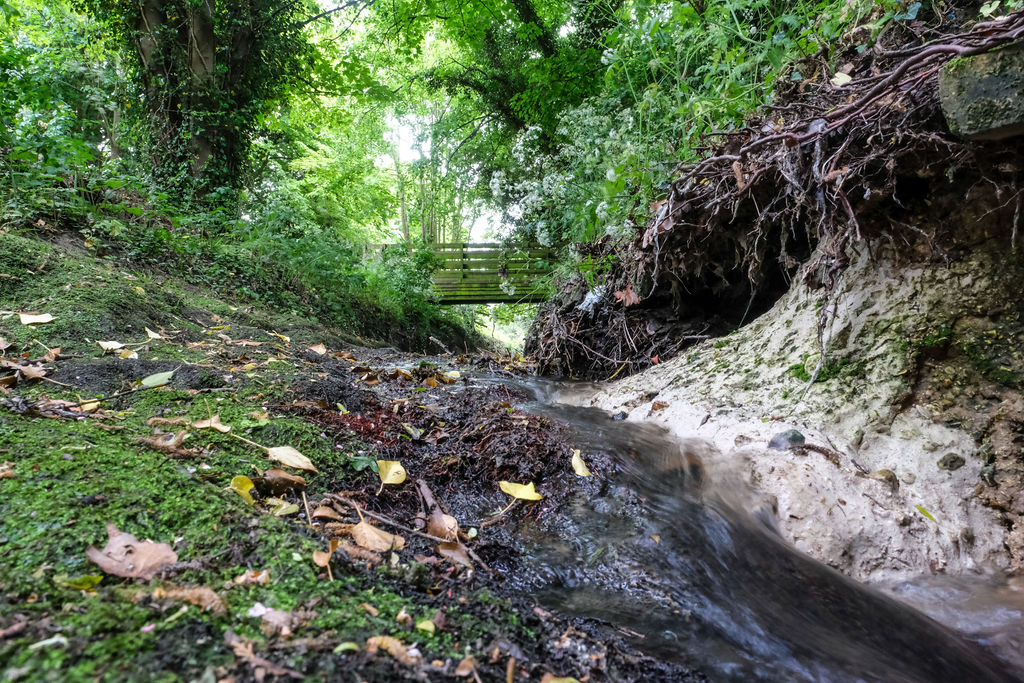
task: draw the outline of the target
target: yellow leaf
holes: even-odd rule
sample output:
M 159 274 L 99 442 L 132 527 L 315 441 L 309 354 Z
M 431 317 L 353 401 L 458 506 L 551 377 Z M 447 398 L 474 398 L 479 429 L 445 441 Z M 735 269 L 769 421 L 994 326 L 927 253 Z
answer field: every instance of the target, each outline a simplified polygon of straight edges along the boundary
M 138 359 L 138 355 L 136 351 L 129 349 L 125 348 L 118 354 L 121 359 Z
M 104 351 L 104 353 L 118 350 L 124 347 L 120 342 L 114 341 L 97 341 L 97 345 Z
M 284 335 L 279 334 L 271 331 L 270 335 L 278 338 L 281 340 L 286 343 L 290 342 L 290 338 Z
M 406 471 L 399 461 L 376 460 L 379 470 L 379 474 L 382 484 L 402 484 L 406 479 L 407 475 Z
M 374 654 L 379 650 L 384 650 L 405 666 L 414 667 L 418 665 L 421 658 L 415 650 L 411 652 L 396 638 L 389 636 L 375 636 L 367 639 L 366 650 L 369 654 Z
M 222 424 L 218 413 L 209 419 L 197 421 L 192 425 L 197 429 L 214 429 L 222 433 L 226 433 L 232 430 L 230 426 Z
M 429 619 L 425 619 L 416 623 L 416 629 L 431 634 L 435 633 L 436 627 L 435 623 Z
M 451 371 L 443 373 L 443 376 L 450 379 L 459 379 L 461 376 L 459 371 Z
M 246 475 L 240 475 L 233 477 L 228 488 L 237 492 L 248 504 L 253 505 L 255 502 L 250 493 L 254 486 L 253 482 Z
M 542 496 L 536 492 L 533 481 L 527 484 L 519 484 L 506 481 L 500 481 L 499 486 L 502 491 L 518 499 L 530 501 L 537 501 L 542 499 Z
M 270 458 L 290 467 L 316 472 L 318 471 L 309 459 L 304 455 L 294 448 L 289 446 L 281 446 L 266 449 L 267 453 Z
M 144 328 L 148 338 L 152 340 L 161 340 L 165 338 L 159 333 L 153 331 L 147 327 Z
M 593 476 L 587 467 L 581 456 L 581 451 L 578 449 L 574 449 L 572 457 L 572 466 L 574 471 L 578 476 L 585 477 Z
M 351 535 L 356 544 L 366 549 L 381 552 L 393 549 L 402 549 L 405 545 L 405 541 L 400 535 L 394 535 L 377 528 L 365 521 L 362 521 L 351 528 Z
M 436 379 L 432 377 L 428 377 L 424 379 L 423 384 L 428 387 L 435 388 L 439 385 Z
M 299 509 L 297 505 L 279 498 L 266 498 L 266 502 L 270 508 L 271 514 L 278 517 L 284 516 L 296 513 Z
M 135 286 L 133 289 L 136 293 L 144 297 L 146 293 L 144 289 L 140 286 Z
M 54 320 L 53 316 L 49 314 L 41 314 L 19 313 L 20 322 L 24 325 L 46 324 Z

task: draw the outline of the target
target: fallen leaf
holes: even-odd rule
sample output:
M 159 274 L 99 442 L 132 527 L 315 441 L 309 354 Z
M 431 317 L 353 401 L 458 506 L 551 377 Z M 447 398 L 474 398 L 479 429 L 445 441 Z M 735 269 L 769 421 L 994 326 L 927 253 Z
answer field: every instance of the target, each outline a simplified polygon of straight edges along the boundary
M 108 523 L 107 528 L 109 539 L 103 550 L 90 546 L 86 551 L 86 557 L 108 574 L 129 578 L 151 579 L 162 567 L 177 562 L 178 557 L 170 545 L 147 540 L 141 542 L 132 535 L 118 530 L 115 525 Z
M 146 377 L 141 380 L 141 385 L 150 388 L 156 388 L 168 384 L 171 380 L 175 370 L 152 374 Z
M 460 379 L 461 375 L 459 371 L 450 371 L 443 373 L 443 377 L 454 380 Z
M 406 545 L 403 537 L 386 532 L 372 525 L 364 520 L 352 527 L 351 532 L 352 539 L 361 547 L 369 550 L 381 552 L 396 549 L 401 549 Z
M 188 425 L 189 423 L 188 419 L 183 417 L 175 418 L 151 417 L 145 422 L 149 426 L 175 426 Z
M 286 343 L 290 343 L 290 337 L 273 332 L 270 332 L 269 335 L 277 338 Z
M 121 343 L 116 341 L 96 341 L 97 345 L 106 353 L 118 350 L 123 348 L 125 346 Z
M 375 607 L 367 603 L 361 603 L 358 607 L 364 610 L 373 617 L 377 617 L 379 614 L 379 610 Z
M 155 332 L 147 327 L 144 327 L 148 339 L 155 340 L 161 340 L 165 338 L 159 332 Z
M 473 568 L 472 562 L 469 556 L 467 548 L 460 541 L 448 542 L 439 544 L 436 551 L 443 557 L 456 564 L 460 564 L 469 568 Z
M 209 612 L 215 616 L 222 617 L 227 614 L 227 605 L 219 595 L 208 587 L 158 587 L 152 592 L 152 597 L 159 600 L 166 599 L 184 601 L 199 607 L 204 611 Z
M 623 290 L 613 292 L 614 297 L 625 307 L 629 307 L 634 305 L 640 303 L 641 299 L 632 289 L 632 285 L 630 284 Z
M 574 449 L 571 462 L 574 471 L 578 476 L 585 477 L 593 476 L 587 467 L 581 456 L 581 451 L 578 449 Z
M 232 580 L 237 585 L 264 585 L 268 584 L 270 580 L 269 571 L 265 570 L 259 571 L 249 569 L 245 572 Z
M 289 446 L 278 446 L 280 447 L 266 448 L 267 453 L 270 458 L 290 467 L 316 472 L 318 471 L 309 459 L 304 455 L 294 448 Z
M 138 359 L 139 357 L 137 352 L 133 350 L 125 348 L 121 350 L 119 354 L 118 353 L 119 358 L 131 360 Z
M 432 634 L 436 632 L 436 626 L 434 622 L 430 620 L 426 619 L 420 621 L 416 623 L 415 627 L 417 630 Z
M 313 551 L 313 560 L 316 565 L 320 567 L 327 567 L 332 556 L 338 547 L 340 542 L 338 538 L 332 538 L 329 543 L 329 550 L 325 552 L 323 551 Z
M 292 490 L 303 490 L 306 486 L 306 482 L 304 478 L 296 475 L 292 475 L 281 469 L 277 468 L 271 468 L 265 472 L 261 477 L 257 477 L 254 481 L 259 491 L 270 496 L 280 496 Z
M 236 492 L 250 505 L 256 504 L 250 492 L 253 488 L 254 484 L 250 478 L 244 475 L 239 475 L 232 478 L 230 484 L 227 488 Z
M 65 574 L 60 575 L 54 575 L 53 580 L 54 584 L 60 588 L 79 591 L 95 592 L 95 587 L 102 581 L 103 576 L 95 575 L 87 575 L 76 577 L 70 577 Z
M 20 322 L 24 325 L 32 325 L 49 323 L 53 321 L 54 317 L 50 314 L 19 313 Z
M 452 516 L 444 513 L 439 506 L 434 506 L 431 511 L 431 515 L 427 521 L 426 529 L 428 533 L 434 536 L 448 540 L 452 540 L 457 538 L 459 527 L 457 520 Z
M 174 434 L 166 434 L 150 438 L 142 437 L 136 437 L 131 440 L 147 445 L 156 450 L 158 450 L 172 456 L 186 456 L 197 454 L 187 449 L 182 449 L 181 445 L 188 436 L 187 430 L 181 430 Z
M 53 347 L 55 348 L 48 349 L 47 353 L 40 359 L 44 363 L 51 363 L 55 361 L 60 355 L 62 350 L 61 347 Z M 0 351 L 4 348 L 0 343 Z M 2 338 L 0 338 L 0 342 L 2 342 Z
M 654 401 L 651 406 L 651 411 L 659 411 L 665 409 L 670 405 L 666 402 L 658 401 Z
M 378 471 L 382 484 L 388 484 L 390 485 L 403 483 L 406 479 L 407 475 L 406 471 L 399 461 L 381 460 L 377 460 Z
M 478 666 L 477 660 L 472 656 L 467 656 L 462 659 L 455 669 L 454 675 L 458 677 L 468 677 L 473 675 Z
M 405 624 L 412 623 L 413 619 L 408 613 L 404 605 L 396 616 L 396 620 L 398 623 Z
M 414 667 L 418 665 L 421 658 L 415 654 L 411 653 L 409 649 L 396 638 L 389 636 L 375 636 L 367 639 L 366 650 L 368 653 L 373 654 L 379 650 L 383 650 L 389 654 L 405 666 Z
M 504 481 L 500 481 L 499 486 L 502 491 L 518 499 L 530 501 L 537 501 L 542 499 L 542 496 L 536 492 L 533 481 L 526 484 L 521 484 Z
M 423 430 L 418 428 L 414 426 L 409 423 L 402 423 L 403 428 L 414 440 L 419 438 L 423 435 Z
M 12 344 L 2 337 L 0 337 L 0 351 L 6 350 L 6 349 L 11 347 L 13 345 Z
M 572 677 L 556 677 L 550 673 L 545 673 L 540 682 L 541 683 L 580 683 L 579 679 Z
M 230 431 L 231 427 L 221 423 L 219 414 L 216 414 L 205 420 L 201 420 L 194 423 L 193 426 L 198 429 L 213 429 L 222 433 L 226 433 Z
M 851 76 L 845 73 L 839 72 L 834 75 L 830 80 L 831 84 L 836 87 L 841 87 L 849 83 L 853 80 Z
M 424 385 L 428 387 L 435 388 L 439 385 L 436 379 L 432 377 L 427 377 L 423 382 Z
M 342 517 L 333 508 L 326 506 L 318 506 L 311 514 L 312 519 L 330 519 L 336 521 L 342 521 Z
M 255 670 L 254 680 L 263 680 L 267 674 L 274 676 L 287 676 L 298 680 L 305 679 L 304 674 L 274 664 L 268 660 L 255 655 L 253 641 L 239 637 L 229 628 L 225 633 L 225 642 L 230 645 L 235 655 L 244 660 Z
M 327 349 L 324 344 L 320 343 L 306 348 L 311 351 L 320 355 L 327 355 Z
M 271 514 L 278 517 L 284 516 L 296 513 L 299 509 L 297 505 L 276 497 L 272 497 L 265 500 L 270 509 Z
M 15 463 L 10 461 L 4 461 L 0 466 L 0 479 L 9 479 L 14 477 L 14 471 Z

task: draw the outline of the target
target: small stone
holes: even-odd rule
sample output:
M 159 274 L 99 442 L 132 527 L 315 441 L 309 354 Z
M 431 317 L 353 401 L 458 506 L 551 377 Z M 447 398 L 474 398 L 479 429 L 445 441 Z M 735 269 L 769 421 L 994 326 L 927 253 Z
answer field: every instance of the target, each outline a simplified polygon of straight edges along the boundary
M 772 437 L 768 445 L 768 449 L 784 451 L 787 450 L 792 450 L 805 444 L 805 438 L 802 433 L 795 429 L 791 429 L 786 431 L 778 433 Z
M 965 459 L 960 455 L 953 453 L 948 453 L 939 459 L 937 464 L 940 469 L 950 471 L 954 471 L 965 465 Z
M 901 475 L 900 479 L 907 484 L 913 484 L 916 480 L 916 475 L 910 472 L 906 472 Z
M 996 471 L 996 467 L 994 463 L 983 466 L 981 470 L 980 475 L 985 484 L 993 487 L 997 485 L 995 478 Z
M 893 471 L 889 469 L 881 469 L 867 475 L 871 478 L 882 482 L 888 485 L 893 491 L 898 490 L 899 486 L 899 480 Z
M 612 416 L 612 420 L 621 421 L 627 419 L 628 415 L 625 411 L 619 411 Z

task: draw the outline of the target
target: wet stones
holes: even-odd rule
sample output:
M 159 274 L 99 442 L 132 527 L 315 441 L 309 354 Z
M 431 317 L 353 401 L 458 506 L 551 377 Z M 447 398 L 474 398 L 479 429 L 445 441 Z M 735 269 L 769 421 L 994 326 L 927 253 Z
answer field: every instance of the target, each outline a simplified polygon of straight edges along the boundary
M 768 449 L 784 451 L 796 449 L 805 445 L 806 440 L 803 434 L 794 428 L 786 431 L 775 434 L 769 442 Z
M 960 455 L 953 453 L 947 453 L 938 460 L 937 465 L 941 470 L 954 471 L 962 467 L 965 463 L 965 459 Z

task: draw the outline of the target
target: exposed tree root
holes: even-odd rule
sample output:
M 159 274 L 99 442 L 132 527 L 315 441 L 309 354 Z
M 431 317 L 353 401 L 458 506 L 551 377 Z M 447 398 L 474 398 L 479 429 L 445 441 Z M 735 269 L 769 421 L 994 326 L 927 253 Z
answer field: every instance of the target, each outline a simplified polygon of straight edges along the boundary
M 977 237 L 960 234 L 945 220 L 950 201 L 988 206 L 984 232 L 1007 233 L 1008 245 L 1016 245 L 1022 195 L 1017 181 L 1024 164 L 1019 143 L 968 142 L 950 133 L 938 105 L 937 75 L 949 58 L 980 54 L 1024 37 L 1024 10 L 996 22 L 985 22 L 957 35 L 917 35 L 904 28 L 902 34 L 852 57 L 839 70 L 853 79 L 844 84 L 830 72 L 828 55 L 818 54 L 794 65 L 794 80 L 776 92 L 778 102 L 740 131 L 727 133 L 711 157 L 679 167 L 665 198 L 650 207 L 654 217 L 625 246 L 606 239 L 580 248 L 597 257 L 617 257 L 605 291 L 590 294 L 581 279 L 567 284 L 559 301 L 543 309 L 527 343 L 545 371 L 604 380 L 617 371 L 635 372 L 672 356 L 696 341 L 734 329 L 771 305 L 795 277 L 828 293 L 847 265 L 850 250 L 868 248 L 875 238 L 894 240 L 911 259 L 945 259 Z M 822 326 L 830 307 L 822 306 Z

